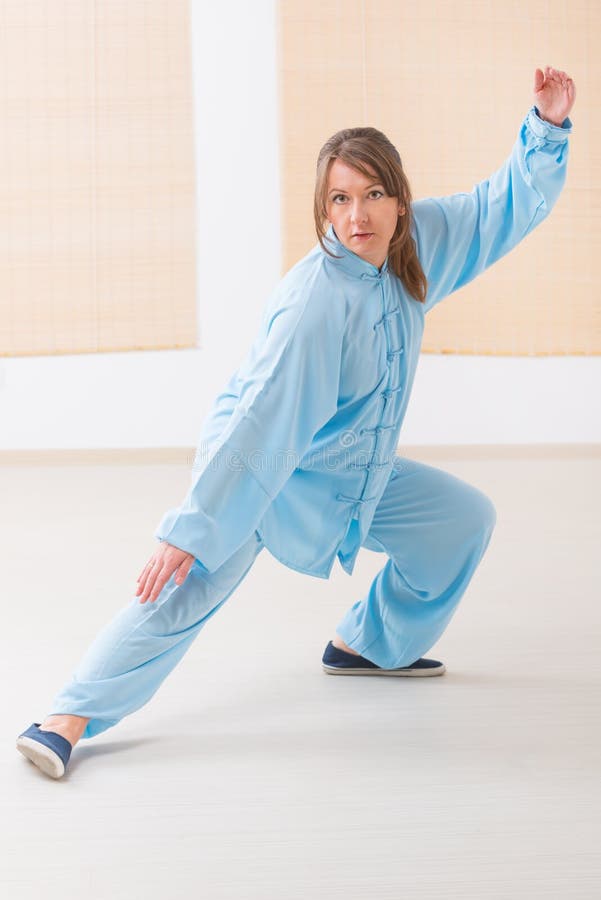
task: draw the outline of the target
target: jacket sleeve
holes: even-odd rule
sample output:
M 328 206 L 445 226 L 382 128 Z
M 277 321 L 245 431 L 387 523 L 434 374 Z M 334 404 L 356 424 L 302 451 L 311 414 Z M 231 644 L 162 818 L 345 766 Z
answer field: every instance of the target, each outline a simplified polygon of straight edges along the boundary
M 344 319 L 343 308 L 308 284 L 282 290 L 283 298 L 265 313 L 260 331 L 237 374 L 238 398 L 218 437 L 210 445 L 201 443 L 193 469 L 191 488 L 180 507 L 166 513 L 155 532 L 156 537 L 194 555 L 207 571 L 213 572 L 253 534 L 268 507 L 282 488 L 309 448 L 316 433 L 335 413 L 337 408 Z
M 548 215 L 555 203 L 565 182 L 568 153 L 568 136 L 572 130 L 572 121 L 567 117 L 560 128 L 539 118 L 537 107 L 533 106 L 526 115 L 509 158 L 493 175 L 475 185 L 471 193 L 458 193 L 451 196 L 421 199 L 411 204 L 418 256 L 429 283 L 424 312 L 428 311 L 445 297 L 469 282 L 512 249 Z

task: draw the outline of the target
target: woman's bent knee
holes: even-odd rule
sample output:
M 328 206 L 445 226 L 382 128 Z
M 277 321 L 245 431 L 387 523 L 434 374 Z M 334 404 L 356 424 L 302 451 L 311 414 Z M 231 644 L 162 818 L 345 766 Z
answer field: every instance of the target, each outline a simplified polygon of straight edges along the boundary
M 481 535 L 491 535 L 496 523 L 496 509 L 492 501 L 484 492 L 472 485 L 466 485 L 466 489 L 463 494 L 458 516 L 458 521 L 463 523 L 461 530 L 465 536 L 472 534 L 475 538 Z
M 491 534 L 496 524 L 497 518 L 496 509 L 492 501 L 487 495 L 480 491 L 478 491 L 479 497 L 479 513 L 480 527 L 482 531 L 488 534 Z

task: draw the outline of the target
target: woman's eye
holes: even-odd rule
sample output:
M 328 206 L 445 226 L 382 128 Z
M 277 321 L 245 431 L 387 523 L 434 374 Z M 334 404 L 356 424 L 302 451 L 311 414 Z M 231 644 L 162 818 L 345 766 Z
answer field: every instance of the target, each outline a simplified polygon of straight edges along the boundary
M 340 194 L 339 195 L 335 195 L 332 199 L 334 203 L 338 203 L 338 201 L 344 202 L 346 199 L 346 195 Z M 385 195 L 382 191 L 376 189 L 371 191 L 369 196 L 377 195 L 378 198 Z

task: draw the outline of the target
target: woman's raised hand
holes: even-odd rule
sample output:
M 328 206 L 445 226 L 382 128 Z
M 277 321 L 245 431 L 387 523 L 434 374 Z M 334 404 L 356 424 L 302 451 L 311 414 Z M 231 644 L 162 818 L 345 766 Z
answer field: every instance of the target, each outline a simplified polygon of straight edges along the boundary
M 140 603 L 144 603 L 148 600 L 154 602 L 173 573 L 177 572 L 175 579 L 176 584 L 181 585 L 187 576 L 195 560 L 194 556 L 166 542 L 161 542 L 145 566 L 137 579 L 138 585 L 136 592 L 136 596 L 140 595 Z
M 569 114 L 575 101 L 575 85 L 572 79 L 563 71 L 546 66 L 544 72 L 539 67 L 535 70 L 534 93 L 534 102 L 542 118 L 560 127 L 565 119 Z

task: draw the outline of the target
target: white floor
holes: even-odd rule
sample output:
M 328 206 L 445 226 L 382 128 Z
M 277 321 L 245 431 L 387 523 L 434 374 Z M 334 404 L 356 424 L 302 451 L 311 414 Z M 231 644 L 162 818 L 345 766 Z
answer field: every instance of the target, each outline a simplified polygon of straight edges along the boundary
M 373 900 L 396 898 L 593 900 L 601 895 L 600 737 L 601 617 L 599 563 L 600 458 L 459 459 L 452 455 L 428 461 L 479 486 L 497 505 L 498 524 L 489 549 L 445 635 L 427 655 L 444 660 L 448 674 L 433 679 L 337 678 L 321 672 L 321 654 L 344 610 L 363 594 L 385 557 L 363 550 L 352 579 L 338 568 L 329 582 L 298 575 L 277 563 L 264 551 L 239 589 L 201 633 L 195 645 L 149 705 L 106 734 L 77 746 L 68 777 L 57 783 L 46 778 L 14 750 L 15 735 L 45 714 L 49 701 L 99 627 L 133 594 L 136 576 L 154 546 L 153 529 L 165 510 L 181 501 L 189 483 L 186 465 L 0 465 L 3 636 L 1 662 L 2 687 L 0 892 L 9 900 L 25 898 L 105 900 L 200 897 L 210 900 L 293 900 L 319 897 Z

